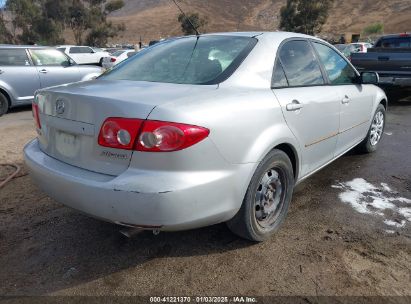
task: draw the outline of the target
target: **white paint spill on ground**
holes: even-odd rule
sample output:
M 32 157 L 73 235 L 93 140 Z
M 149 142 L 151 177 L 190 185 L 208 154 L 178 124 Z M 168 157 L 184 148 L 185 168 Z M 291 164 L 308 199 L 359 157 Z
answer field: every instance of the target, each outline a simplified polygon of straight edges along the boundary
M 349 204 L 358 212 L 364 214 L 371 214 L 384 217 L 384 224 L 391 228 L 385 232 L 389 233 L 394 233 L 393 228 L 404 228 L 407 222 L 411 222 L 411 200 L 407 198 L 401 197 L 385 183 L 381 183 L 379 187 L 376 186 L 368 182 L 362 178 L 356 178 L 351 181 L 337 184 L 332 186 L 334 188 L 343 190 L 339 195 L 340 200 L 345 203 Z

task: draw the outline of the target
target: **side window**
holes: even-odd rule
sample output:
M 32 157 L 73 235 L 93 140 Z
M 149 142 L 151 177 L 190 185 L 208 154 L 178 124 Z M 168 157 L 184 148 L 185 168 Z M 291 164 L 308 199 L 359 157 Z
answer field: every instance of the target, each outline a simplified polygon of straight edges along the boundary
M 70 49 L 69 53 L 72 54 L 76 54 L 81 52 L 81 48 L 79 47 L 70 47 Z
M 79 47 L 80 51 L 79 49 L 79 53 L 83 53 L 84 54 L 89 53 L 87 54 L 92 53 L 93 53 L 93 50 L 91 48 L 87 47 Z
M 288 82 L 286 77 L 282 66 L 280 62 L 278 61 L 277 60 L 274 70 L 272 80 L 272 85 L 271 83 L 272 88 L 277 88 L 286 87 L 288 86 Z
M 29 66 L 30 62 L 25 49 L 0 49 L 0 66 Z
M 323 44 L 314 42 L 313 44 L 319 55 L 320 60 L 324 66 L 330 80 L 331 84 L 335 85 L 346 84 L 355 84 L 357 79 L 357 75 L 353 68 L 349 65 L 347 61 L 335 51 L 331 48 Z
M 310 45 L 307 41 L 300 40 L 296 41 L 290 41 L 285 43 L 281 48 L 279 55 L 282 64 L 290 86 L 297 86 L 320 85 L 324 84 L 324 81 L 319 64 Z
M 378 41 L 376 45 L 376 47 L 389 48 L 409 48 L 411 45 L 410 46 L 411 41 L 411 37 L 393 37 L 391 38 L 383 38 Z
M 32 49 L 31 52 L 33 61 L 36 66 L 69 66 L 70 62 L 68 58 L 61 52 L 55 49 Z

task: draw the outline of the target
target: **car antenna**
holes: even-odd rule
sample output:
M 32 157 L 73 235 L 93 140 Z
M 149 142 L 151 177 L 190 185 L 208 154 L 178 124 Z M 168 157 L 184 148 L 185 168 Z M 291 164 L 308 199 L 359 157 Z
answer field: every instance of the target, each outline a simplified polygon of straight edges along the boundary
M 201 36 L 200 35 L 200 33 L 194 25 L 190 19 L 181 8 L 177 3 L 175 0 L 172 0 L 172 1 L 177 7 L 183 15 L 188 21 L 191 26 L 194 30 L 196 34 L 197 37 Z

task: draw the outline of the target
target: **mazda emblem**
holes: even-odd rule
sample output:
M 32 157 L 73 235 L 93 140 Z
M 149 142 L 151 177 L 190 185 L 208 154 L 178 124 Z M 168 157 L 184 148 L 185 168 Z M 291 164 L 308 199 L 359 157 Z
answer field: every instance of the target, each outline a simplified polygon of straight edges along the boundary
M 65 109 L 65 105 L 63 100 L 60 99 L 56 101 L 55 110 L 56 108 L 56 113 L 60 115 L 64 113 Z

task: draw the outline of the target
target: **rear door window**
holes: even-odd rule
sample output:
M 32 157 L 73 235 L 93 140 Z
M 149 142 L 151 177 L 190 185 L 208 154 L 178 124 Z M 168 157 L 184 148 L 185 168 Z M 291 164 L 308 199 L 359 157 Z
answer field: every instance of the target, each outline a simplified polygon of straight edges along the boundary
M 288 80 L 289 86 L 306 86 L 323 85 L 324 81 L 319 64 L 315 56 L 312 48 L 307 41 L 300 40 L 286 42 L 281 48 L 279 54 L 279 58 L 282 64 L 286 76 Z
M 31 53 L 33 61 L 36 66 L 69 66 L 70 62 L 66 55 L 60 51 L 59 51 L 55 49 L 31 49 Z
M 25 49 L 0 49 L 0 66 L 29 66 L 30 62 Z
M 286 87 L 288 86 L 288 82 L 286 78 L 285 73 L 282 66 L 280 62 L 278 61 L 276 64 L 273 74 L 272 81 L 272 88 L 279 88 Z

